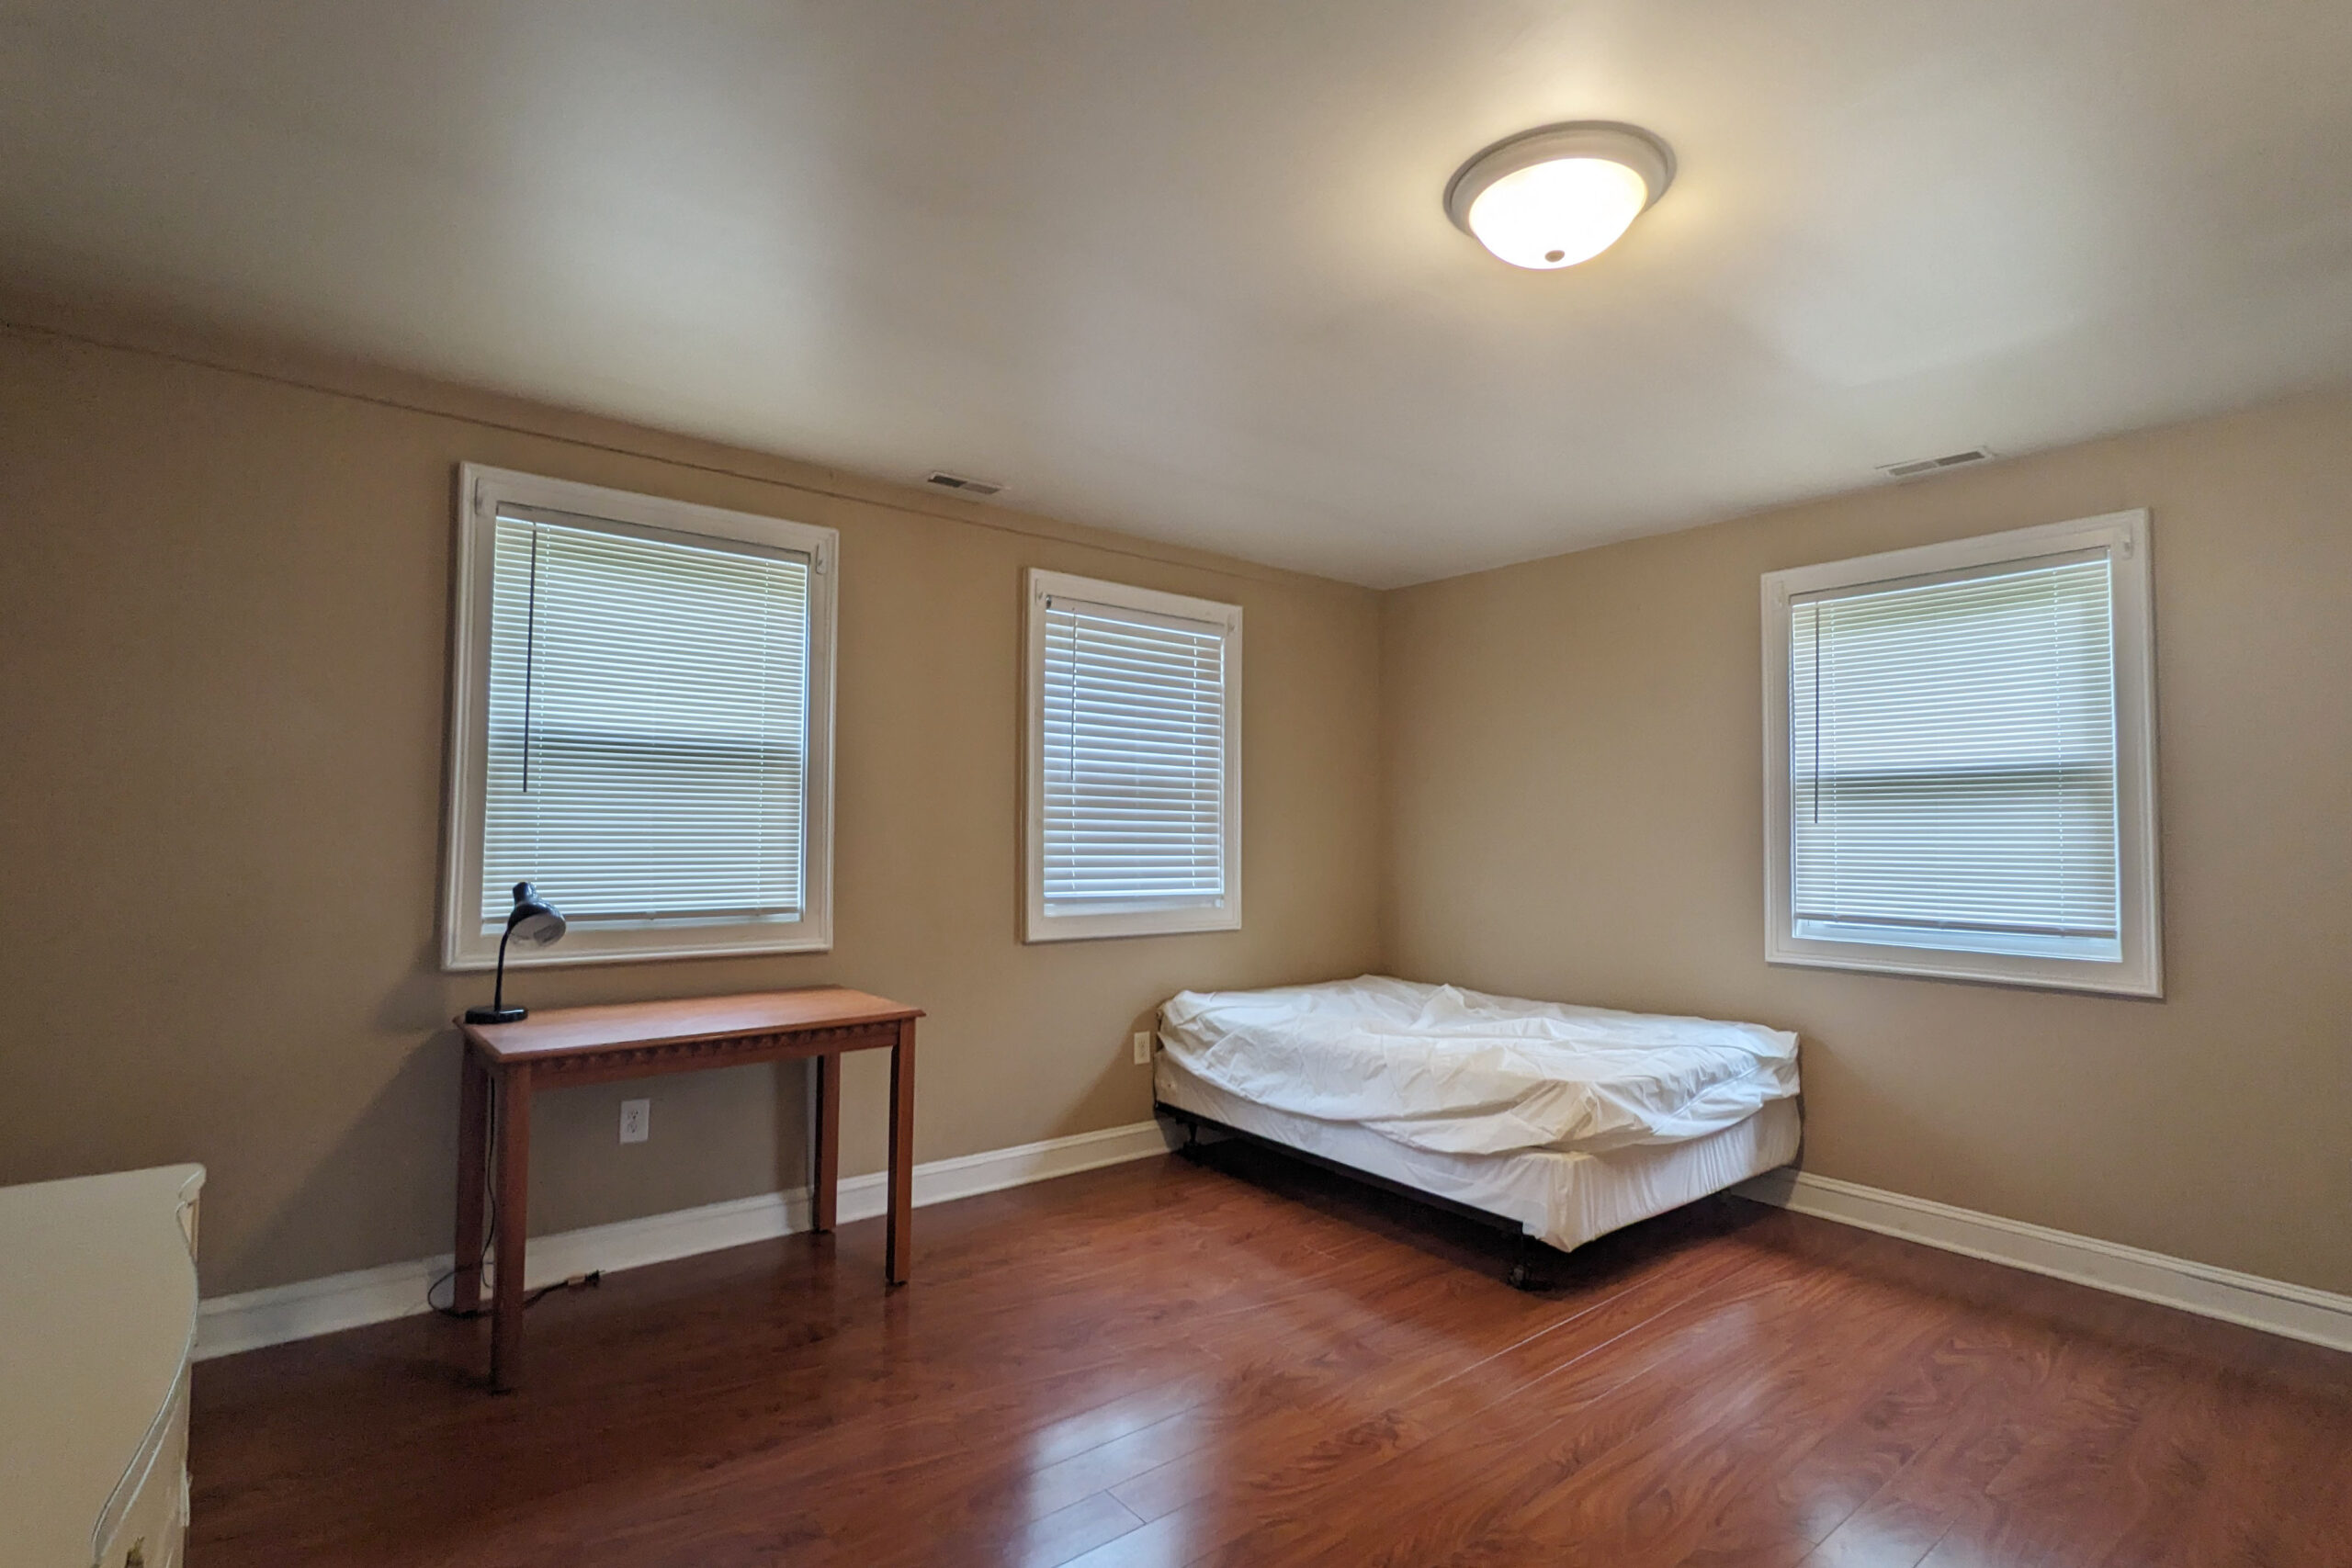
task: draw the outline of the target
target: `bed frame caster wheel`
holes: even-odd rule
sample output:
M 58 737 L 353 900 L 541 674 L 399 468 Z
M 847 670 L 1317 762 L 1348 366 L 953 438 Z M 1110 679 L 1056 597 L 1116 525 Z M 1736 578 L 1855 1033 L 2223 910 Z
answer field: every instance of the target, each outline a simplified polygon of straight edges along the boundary
M 1507 1283 L 1515 1290 L 1532 1292 L 1544 1289 L 1544 1281 L 1538 1277 L 1537 1265 L 1546 1249 L 1522 1233 L 1517 1239 L 1514 1255 L 1506 1275 Z

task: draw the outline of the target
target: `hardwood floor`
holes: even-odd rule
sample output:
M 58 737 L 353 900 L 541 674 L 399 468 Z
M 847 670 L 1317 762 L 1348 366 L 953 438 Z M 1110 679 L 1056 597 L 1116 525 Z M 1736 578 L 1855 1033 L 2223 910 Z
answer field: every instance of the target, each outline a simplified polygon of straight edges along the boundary
M 527 1386 L 509 1398 L 482 1393 L 483 1325 L 420 1317 L 201 1364 L 195 1374 L 193 1563 L 243 1564 L 1019 1565 L 1229 1565 L 1774 1564 L 1819 1568 L 1972 1568 L 1986 1564 L 2343 1564 L 2352 1558 L 2352 1358 L 1721 1197 L 1555 1261 L 1555 1288 L 1527 1295 L 1501 1284 L 1502 1249 L 1466 1225 L 1230 1145 L 1202 1168 L 1171 1157 L 922 1211 L 911 1286 L 881 1292 L 879 1222 L 630 1271 L 534 1310 Z

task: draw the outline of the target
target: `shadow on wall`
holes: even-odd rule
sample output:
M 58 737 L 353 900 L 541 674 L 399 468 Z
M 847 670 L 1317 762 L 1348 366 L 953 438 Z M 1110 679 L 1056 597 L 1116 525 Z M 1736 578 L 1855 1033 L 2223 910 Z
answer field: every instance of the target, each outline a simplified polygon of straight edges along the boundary
M 2003 1172 L 1983 1149 L 1952 1134 L 1951 1128 L 1917 1114 L 1905 1100 L 1885 1091 L 1868 1071 L 1868 1061 L 1842 1052 L 1814 1031 L 1801 1034 L 1800 1061 L 1806 1132 L 1793 1168 L 1802 1170 L 1842 1163 L 1834 1150 L 1823 1160 L 1816 1112 L 1832 1128 L 1862 1125 L 1871 1129 L 1873 1144 L 1909 1150 L 1918 1168 L 1964 1173 L 1972 1191 L 1998 1190 Z M 1936 1199 L 1934 1192 L 1914 1195 Z
M 414 1258 L 447 1250 L 452 1228 L 459 1036 L 445 1024 L 411 1050 L 355 1117 L 321 1147 L 308 1146 L 320 1130 L 288 1115 L 283 1141 L 275 1148 L 226 1150 L 211 1157 L 206 1200 L 268 1214 L 232 1255 L 199 1248 L 204 1293 L 210 1295 L 251 1287 L 254 1270 L 266 1266 L 277 1279 L 310 1278 L 386 1262 L 377 1239 L 388 1232 L 421 1241 L 398 1257 Z M 364 1233 L 350 1223 L 360 1213 L 371 1216 Z M 266 1096 L 271 1085 L 263 1078 L 250 1091 Z M 278 1190 L 289 1169 L 294 1179 Z

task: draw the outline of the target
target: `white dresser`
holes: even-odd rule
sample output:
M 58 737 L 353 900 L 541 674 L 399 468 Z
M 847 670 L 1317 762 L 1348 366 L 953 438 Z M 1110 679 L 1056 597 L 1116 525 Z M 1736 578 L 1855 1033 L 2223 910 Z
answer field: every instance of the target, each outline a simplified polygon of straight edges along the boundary
M 187 1516 L 186 1454 L 190 1361 L 197 1317 L 196 1210 L 204 1168 L 181 1166 L 0 1189 L 0 1568 L 178 1568 Z

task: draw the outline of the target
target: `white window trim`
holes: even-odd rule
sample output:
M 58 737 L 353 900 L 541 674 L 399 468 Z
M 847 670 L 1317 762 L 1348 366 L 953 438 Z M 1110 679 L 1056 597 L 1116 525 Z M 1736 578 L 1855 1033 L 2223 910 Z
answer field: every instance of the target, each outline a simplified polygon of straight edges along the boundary
M 1762 585 L 1767 961 L 1771 963 L 2153 998 L 2163 996 L 2149 513 L 2137 510 L 1764 574 Z M 2117 796 L 2121 959 L 2113 963 L 1962 952 L 1920 947 L 1809 939 L 1793 934 L 1791 891 L 1790 600 L 1804 593 L 2090 549 L 2106 549 L 2112 564 L 2118 758 Z
M 1240 606 L 1033 568 L 1027 573 L 1025 624 L 1023 858 L 1025 888 L 1023 942 L 1038 942 L 1238 930 L 1242 924 L 1241 796 L 1242 613 Z M 1056 916 L 1046 914 L 1044 884 L 1044 675 L 1046 647 L 1046 600 L 1056 594 L 1118 607 L 1224 626 L 1226 629 L 1224 669 L 1225 797 L 1223 844 L 1227 893 L 1219 904 Z
M 798 920 L 642 929 L 577 926 L 551 947 L 508 950 L 507 966 L 522 968 L 645 960 L 830 950 L 831 943 L 831 815 L 838 531 L 832 529 L 465 463 L 458 472 L 456 568 L 453 587 L 449 765 L 442 911 L 442 966 L 450 971 L 490 970 L 497 961 L 498 936 L 481 933 L 479 913 L 486 785 L 492 556 L 497 511 L 511 506 L 761 545 L 811 557 L 803 909 Z

